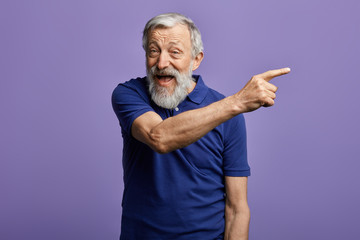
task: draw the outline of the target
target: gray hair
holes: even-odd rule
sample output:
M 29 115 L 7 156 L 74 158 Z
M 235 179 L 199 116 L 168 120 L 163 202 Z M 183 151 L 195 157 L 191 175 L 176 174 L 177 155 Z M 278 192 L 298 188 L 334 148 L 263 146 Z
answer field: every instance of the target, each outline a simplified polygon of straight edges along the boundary
M 181 14 L 177 13 L 165 13 L 154 17 L 148 21 L 144 28 L 142 42 L 143 40 L 143 47 L 145 51 L 147 51 L 148 35 L 150 31 L 156 28 L 167 28 L 175 26 L 177 24 L 182 24 L 187 26 L 189 30 L 191 38 L 192 48 L 192 55 L 194 59 L 199 53 L 203 51 L 203 45 L 200 32 L 191 19 Z

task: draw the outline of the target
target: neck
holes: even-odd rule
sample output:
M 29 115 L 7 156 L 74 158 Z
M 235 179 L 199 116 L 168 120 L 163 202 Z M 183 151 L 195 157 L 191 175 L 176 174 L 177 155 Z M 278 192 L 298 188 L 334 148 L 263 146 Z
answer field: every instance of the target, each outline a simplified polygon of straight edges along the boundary
M 193 80 L 192 82 L 191 80 L 191 86 L 192 87 L 188 88 L 188 94 L 190 94 L 194 89 L 196 85 L 196 83 L 194 79 Z

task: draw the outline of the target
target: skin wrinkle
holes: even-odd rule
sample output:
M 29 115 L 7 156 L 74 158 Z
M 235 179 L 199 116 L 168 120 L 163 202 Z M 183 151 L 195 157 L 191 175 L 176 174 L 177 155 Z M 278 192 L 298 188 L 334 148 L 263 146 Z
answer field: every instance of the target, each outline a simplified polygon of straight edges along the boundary
M 149 90 L 153 101 L 158 105 L 164 108 L 173 109 L 178 106 L 194 88 L 196 84 L 192 80 L 192 72 L 194 59 L 191 54 L 191 46 L 190 33 L 185 25 L 178 24 L 171 28 L 155 28 L 150 34 L 148 47 L 146 53 L 146 61 L 147 73 L 149 84 Z M 167 78 L 160 76 L 168 76 Z
M 149 41 L 149 45 L 150 44 L 153 42 L 158 43 L 156 42 L 160 42 L 163 44 L 168 41 L 175 44 L 180 43 L 182 46 L 182 41 L 180 40 L 185 39 L 180 35 L 185 35 L 183 34 L 173 34 L 173 36 L 169 37 L 168 38 L 168 34 L 164 33 L 163 35 L 160 31 L 164 29 L 167 30 L 170 28 L 158 28 L 154 30 L 153 30 L 150 35 L 150 39 L 151 38 L 158 41 Z M 171 39 L 173 40 L 168 40 Z M 190 44 L 191 46 L 191 41 Z M 190 33 L 189 34 L 190 36 Z

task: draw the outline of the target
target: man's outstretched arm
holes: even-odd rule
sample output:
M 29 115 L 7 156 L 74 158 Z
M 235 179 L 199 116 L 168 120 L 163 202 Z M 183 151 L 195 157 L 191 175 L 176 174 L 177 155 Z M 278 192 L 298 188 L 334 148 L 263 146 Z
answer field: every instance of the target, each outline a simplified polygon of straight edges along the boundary
M 154 112 L 148 112 L 135 119 L 132 125 L 132 135 L 138 140 L 146 144 L 158 153 L 167 153 L 187 146 L 196 141 L 213 129 L 222 123 L 239 114 L 256 110 L 262 106 L 268 107 L 274 105 L 275 94 L 277 87 L 268 82 L 273 78 L 290 72 L 290 68 L 281 68 L 283 69 L 272 70 L 253 76 L 247 84 L 240 91 L 233 95 L 211 104 L 203 108 L 187 111 L 176 116 L 163 120 L 159 115 Z

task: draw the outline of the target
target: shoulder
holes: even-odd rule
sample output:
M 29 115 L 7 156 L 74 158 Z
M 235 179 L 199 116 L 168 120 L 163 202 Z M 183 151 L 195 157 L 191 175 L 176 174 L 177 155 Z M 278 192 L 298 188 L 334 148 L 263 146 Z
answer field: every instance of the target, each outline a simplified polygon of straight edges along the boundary
M 141 115 L 145 113 L 153 110 L 151 103 L 150 97 L 147 90 L 147 82 L 146 78 L 135 78 L 137 79 L 132 79 L 124 83 L 120 83 L 114 90 L 112 94 L 112 106 L 114 111 L 118 118 L 123 131 L 129 135 L 131 135 L 131 127 L 134 120 Z
M 140 78 L 139 76 L 138 78 L 134 78 L 130 80 L 123 83 L 119 83 L 115 89 L 114 88 L 114 93 L 116 93 L 123 90 L 124 89 L 131 89 L 141 91 L 145 91 L 146 93 L 147 86 L 147 82 L 146 77 Z
M 147 100 L 149 97 L 147 89 L 147 82 L 146 77 L 142 78 L 138 77 L 117 85 L 114 90 L 112 94 L 112 99 L 115 100 L 119 98 L 125 97 L 129 95 L 136 95 Z

